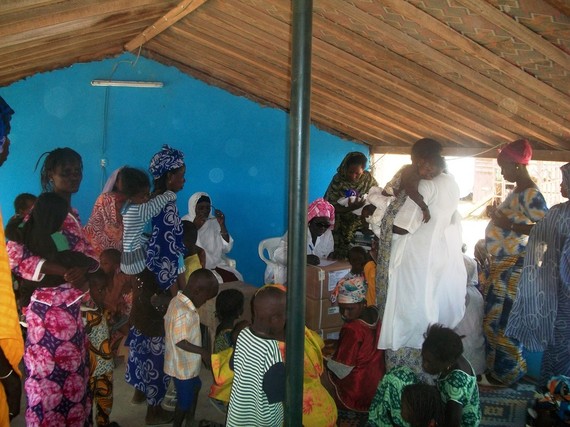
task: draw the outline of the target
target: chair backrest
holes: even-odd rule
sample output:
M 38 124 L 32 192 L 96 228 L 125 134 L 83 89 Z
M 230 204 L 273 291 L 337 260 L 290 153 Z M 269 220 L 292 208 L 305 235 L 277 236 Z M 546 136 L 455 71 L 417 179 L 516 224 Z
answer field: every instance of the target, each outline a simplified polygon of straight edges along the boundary
M 273 259 L 273 255 L 279 244 L 281 240 L 281 237 L 275 237 L 271 238 L 265 239 L 259 243 L 258 250 L 259 257 L 267 264 L 274 263 Z

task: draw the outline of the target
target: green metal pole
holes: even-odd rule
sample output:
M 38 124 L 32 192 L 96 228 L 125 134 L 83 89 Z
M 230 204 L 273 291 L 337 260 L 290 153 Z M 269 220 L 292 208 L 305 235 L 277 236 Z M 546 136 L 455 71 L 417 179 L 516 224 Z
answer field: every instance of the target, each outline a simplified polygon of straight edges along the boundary
M 289 193 L 288 248 L 288 284 L 287 307 L 286 356 L 286 400 L 285 425 L 289 427 L 298 427 L 302 425 L 303 380 L 306 277 L 306 241 L 307 225 L 306 216 L 307 208 L 310 123 L 311 55 L 312 29 L 312 0 L 293 0 L 292 37 L 291 90 L 289 152 Z

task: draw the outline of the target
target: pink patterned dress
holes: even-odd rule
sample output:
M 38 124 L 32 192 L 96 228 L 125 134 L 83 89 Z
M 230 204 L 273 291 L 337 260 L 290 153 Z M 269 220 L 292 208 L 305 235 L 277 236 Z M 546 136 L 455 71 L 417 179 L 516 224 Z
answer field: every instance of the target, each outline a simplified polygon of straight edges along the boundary
M 47 427 L 52 426 L 88 426 L 92 423 L 90 418 L 91 400 L 88 390 L 89 372 L 88 343 L 80 313 L 81 300 L 86 293 L 66 283 L 56 287 L 36 289 L 33 294 L 26 315 L 28 327 L 24 358 L 27 374 L 25 389 L 27 397 L 26 425 Z M 11 241 L 7 245 L 11 268 L 14 273 L 28 280 L 40 281 L 43 277 L 40 270 L 44 260 L 33 254 L 21 244 Z M 95 258 L 93 250 L 86 239 L 79 221 L 77 211 L 73 210 L 64 221 L 61 231 L 69 241 L 70 249 Z

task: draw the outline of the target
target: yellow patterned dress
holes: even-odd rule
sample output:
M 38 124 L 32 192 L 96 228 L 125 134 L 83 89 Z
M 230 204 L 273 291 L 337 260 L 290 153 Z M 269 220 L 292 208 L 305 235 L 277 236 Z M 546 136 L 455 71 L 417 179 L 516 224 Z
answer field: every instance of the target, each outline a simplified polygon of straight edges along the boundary
M 523 264 L 528 236 L 517 233 L 512 230 L 500 228 L 490 222 L 486 229 L 486 246 L 489 254 L 493 256 L 488 281 L 483 287 L 485 299 L 485 313 L 483 325 L 487 343 L 487 367 L 493 377 L 506 384 L 511 384 L 519 380 L 526 372 L 526 362 L 524 358 L 522 345 L 515 339 L 504 336 L 505 329 L 516 295 Z M 498 208 L 513 224 L 532 224 L 542 219 L 547 211 L 547 206 L 544 198 L 537 187 L 532 187 L 519 192 L 511 192 Z
M 304 356 L 303 403 L 303 427 L 331 427 L 336 425 L 337 415 L 337 409 L 334 400 L 321 383 L 320 377 L 324 369 L 322 350 L 324 343 L 321 337 L 315 332 L 305 327 Z M 214 380 L 209 396 L 228 403 L 233 377 L 233 372 L 229 366 L 233 348 L 212 355 L 212 369 Z M 285 343 L 280 341 L 279 346 L 283 359 L 285 358 Z
M 0 320 L 0 346 L 6 357 L 12 366 L 12 369 L 20 376 L 18 365 L 23 357 L 24 349 L 24 345 L 18 318 L 16 303 L 12 285 L 12 278 L 9 266 L 5 243 L 5 239 L 1 211 L 0 212 Z M 0 383 L 0 426 L 4 427 L 9 425 L 9 412 L 4 389 Z

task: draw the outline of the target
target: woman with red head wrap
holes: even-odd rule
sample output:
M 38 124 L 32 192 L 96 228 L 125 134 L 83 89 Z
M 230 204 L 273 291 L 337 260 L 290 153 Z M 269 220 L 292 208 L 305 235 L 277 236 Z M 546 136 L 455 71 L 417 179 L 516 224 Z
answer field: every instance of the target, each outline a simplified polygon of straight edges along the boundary
M 329 257 L 334 250 L 334 240 L 332 232 L 335 222 L 335 209 L 332 204 L 322 198 L 318 198 L 309 205 L 307 217 L 308 224 L 307 237 L 307 263 L 311 265 L 320 265 L 320 259 L 325 259 Z M 277 283 L 284 284 L 287 280 L 287 232 L 282 238 L 278 247 L 275 251 L 273 257 L 277 264 L 277 267 L 268 267 L 265 276 L 266 283 Z
M 502 383 L 508 385 L 518 381 L 526 372 L 526 363 L 522 353 L 522 346 L 517 339 L 506 337 L 505 330 L 512 306 L 516 296 L 526 250 L 528 236 L 534 224 L 543 218 L 547 210 L 545 199 L 530 176 L 527 167 L 532 155 L 532 148 L 527 140 L 521 139 L 508 144 L 499 153 L 497 160 L 505 180 L 516 184 L 515 188 L 499 206 L 489 206 L 487 212 L 491 220 L 486 229 L 486 246 L 492 260 L 488 281 L 484 286 L 485 305 L 484 330 L 487 341 L 487 379 L 492 383 Z

